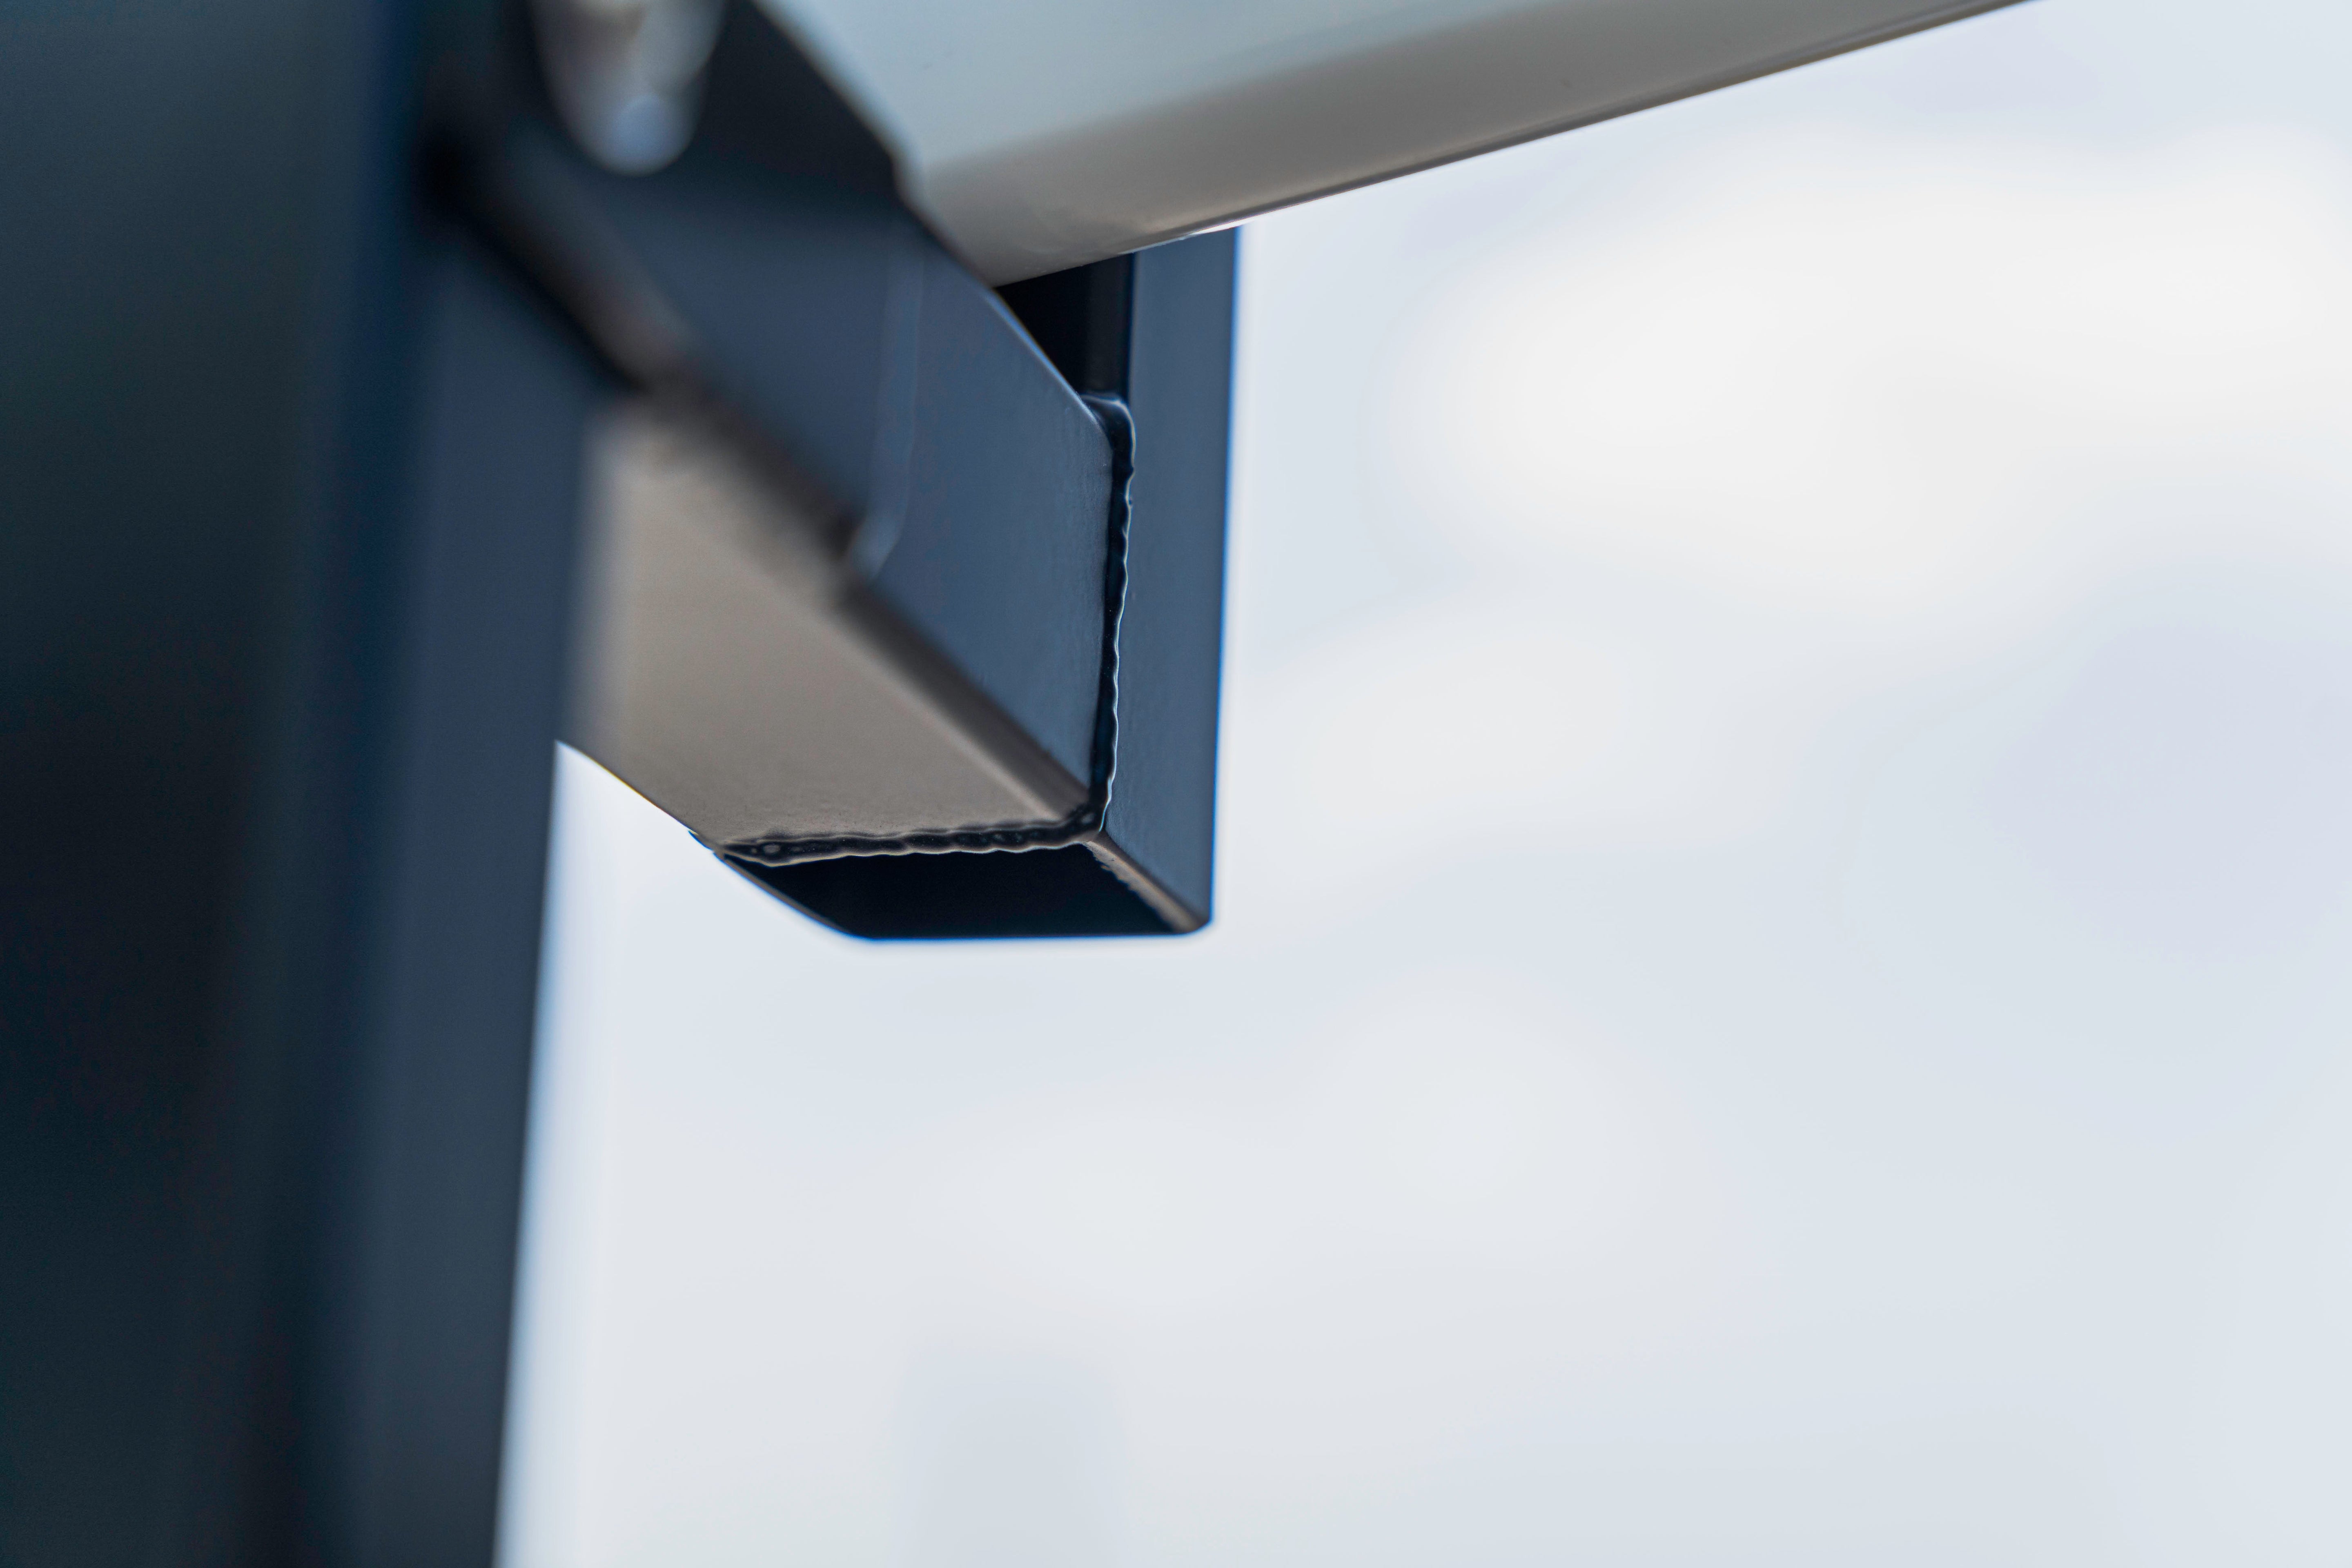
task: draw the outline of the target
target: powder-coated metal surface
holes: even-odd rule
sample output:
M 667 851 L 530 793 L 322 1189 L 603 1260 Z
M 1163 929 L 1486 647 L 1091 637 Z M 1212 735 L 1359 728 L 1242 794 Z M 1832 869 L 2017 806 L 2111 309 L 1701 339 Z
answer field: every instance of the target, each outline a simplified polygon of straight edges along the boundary
M 768 0 L 895 142 L 908 195 L 985 278 L 1021 279 L 1149 246 L 1286 205 L 1646 108 L 2008 4 L 2010 0 L 1219 0 L 1204 5 L 1104 5 L 1096 0 Z

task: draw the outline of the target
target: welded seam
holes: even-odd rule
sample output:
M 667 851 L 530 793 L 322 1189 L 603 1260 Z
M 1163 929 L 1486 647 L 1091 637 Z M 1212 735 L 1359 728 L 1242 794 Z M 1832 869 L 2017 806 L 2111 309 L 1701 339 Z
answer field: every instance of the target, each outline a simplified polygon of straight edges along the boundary
M 1109 803 L 1116 762 L 1119 631 L 1126 601 L 1135 435 L 1131 414 L 1123 401 L 1111 396 L 1080 394 L 1109 440 L 1111 465 L 1103 586 L 1103 622 L 1095 727 L 1090 748 L 1088 794 L 1084 803 L 1066 816 L 1048 823 L 986 825 L 886 836 L 772 836 L 712 847 L 718 853 L 752 866 L 775 867 L 847 858 L 1062 848 L 1088 842 L 1101 832 Z

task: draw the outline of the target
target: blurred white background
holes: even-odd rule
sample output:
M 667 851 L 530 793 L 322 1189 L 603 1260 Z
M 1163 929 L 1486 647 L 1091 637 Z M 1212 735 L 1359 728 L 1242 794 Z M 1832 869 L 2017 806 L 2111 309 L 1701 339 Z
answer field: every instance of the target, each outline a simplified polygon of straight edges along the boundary
M 2352 1562 L 2352 7 L 2316 2 L 2054 0 L 1253 224 L 1246 232 L 1218 924 L 1187 942 L 877 947 L 834 937 L 762 897 L 593 765 L 565 757 L 506 1568 L 1518 1568 L 2315 1565 Z

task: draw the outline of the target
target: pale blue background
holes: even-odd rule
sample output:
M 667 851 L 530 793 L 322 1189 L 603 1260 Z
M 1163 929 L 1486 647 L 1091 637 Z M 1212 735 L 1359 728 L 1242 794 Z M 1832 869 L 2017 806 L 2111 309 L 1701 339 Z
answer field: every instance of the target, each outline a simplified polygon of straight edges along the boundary
M 869 948 L 825 934 L 726 874 L 658 815 L 576 757 L 564 763 L 507 1568 L 1340 1568 L 2339 1567 L 2352 1558 L 2352 6 L 2049 0 L 1936 34 L 1255 223 L 1246 229 L 1219 923 L 1186 942 Z

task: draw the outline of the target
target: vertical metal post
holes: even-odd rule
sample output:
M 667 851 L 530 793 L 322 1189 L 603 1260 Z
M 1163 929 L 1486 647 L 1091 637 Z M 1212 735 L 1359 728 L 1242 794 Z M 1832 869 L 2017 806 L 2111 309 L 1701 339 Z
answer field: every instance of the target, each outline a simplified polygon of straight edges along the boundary
M 0 1563 L 10 1564 L 488 1563 L 491 1552 L 552 748 L 561 698 L 580 431 L 597 374 L 571 342 L 419 197 L 412 151 L 426 59 L 423 18 L 386 0 L 13 5 L 0 28 Z

